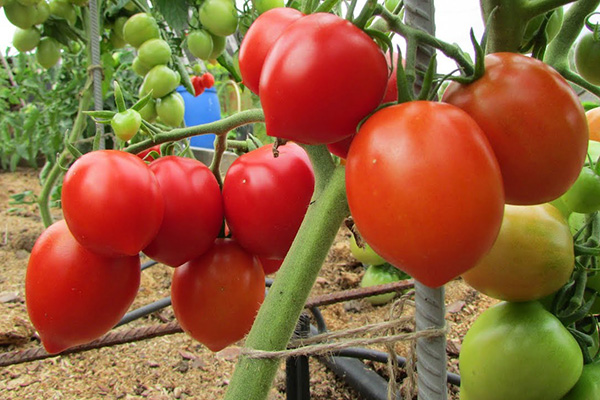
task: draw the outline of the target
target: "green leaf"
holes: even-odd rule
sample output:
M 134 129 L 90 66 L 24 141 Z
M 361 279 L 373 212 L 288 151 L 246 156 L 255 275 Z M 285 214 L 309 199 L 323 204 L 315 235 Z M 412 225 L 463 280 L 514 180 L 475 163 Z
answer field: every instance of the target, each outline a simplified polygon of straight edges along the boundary
M 156 0 L 155 4 L 158 10 L 163 16 L 170 27 L 177 31 L 181 31 L 187 28 L 188 14 L 189 5 L 187 0 Z

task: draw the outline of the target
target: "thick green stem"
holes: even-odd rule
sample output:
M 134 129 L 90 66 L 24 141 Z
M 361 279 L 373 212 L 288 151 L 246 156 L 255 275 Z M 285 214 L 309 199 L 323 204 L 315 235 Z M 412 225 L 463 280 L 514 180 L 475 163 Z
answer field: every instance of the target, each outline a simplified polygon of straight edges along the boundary
M 481 8 L 488 33 L 486 49 L 488 53 L 503 52 L 517 52 L 521 44 L 523 38 L 528 17 L 525 15 L 524 0 L 481 0 Z
M 316 171 L 321 169 L 332 172 L 323 174 L 317 173 L 316 194 L 289 252 L 258 314 L 254 324 L 246 340 L 245 348 L 269 351 L 277 351 L 285 349 L 293 332 L 299 317 L 324 260 L 343 220 L 349 214 L 345 191 L 345 167 L 339 166 L 332 169 L 329 161 L 322 153 L 326 151 L 324 146 L 310 146 L 307 148 Z M 255 359 L 242 355 L 239 360 L 225 397 L 230 400 L 249 399 L 258 400 L 267 398 L 280 362 L 280 359 Z M 323 189 L 319 195 L 319 187 Z
M 252 123 L 264 121 L 264 115 L 262 109 L 253 109 L 240 112 L 226 118 L 210 123 L 184 128 L 180 128 L 157 134 L 152 139 L 148 139 L 131 145 L 122 150 L 133 153 L 136 153 L 151 147 L 157 144 L 184 139 L 193 136 L 204 134 L 213 133 L 218 135 L 226 133 L 238 127 Z
M 71 159 L 71 154 L 68 149 L 64 149 L 57 158 L 48 175 L 43 183 L 40 193 L 37 199 L 40 215 L 45 228 L 49 226 L 53 223 L 49 205 L 51 192 L 57 181 L 61 177 L 63 172 L 62 167 Z M 73 143 L 80 137 L 87 124 L 87 116 L 84 112 L 90 109 L 92 98 L 92 91 L 90 86 L 86 84 L 86 89 L 83 93 L 80 101 L 77 115 L 70 134 L 67 140 L 68 143 Z
M 214 152 L 213 158 L 209 167 L 216 179 L 220 187 L 224 186 L 223 185 L 223 181 L 221 176 L 220 167 L 221 161 L 224 153 L 227 147 L 227 133 L 222 133 L 224 134 L 217 135 L 215 139 L 214 146 L 215 151 Z
M 552 66 L 559 71 L 568 69 L 568 55 L 584 25 L 586 16 L 597 8 L 600 3 L 600 0 L 579 0 L 572 5 L 566 13 L 564 19 L 562 26 L 559 32 L 549 45 L 545 54 L 544 61 Z
M 402 36 L 408 41 L 409 39 L 414 40 L 420 44 L 430 46 L 439 50 L 448 57 L 456 61 L 458 65 L 462 68 L 466 75 L 471 75 L 473 72 L 473 65 L 459 46 L 455 44 L 449 44 L 421 30 L 409 26 L 403 23 L 401 17 L 390 12 L 382 6 L 378 5 L 375 10 L 375 14 L 379 15 L 388 23 L 389 29 Z

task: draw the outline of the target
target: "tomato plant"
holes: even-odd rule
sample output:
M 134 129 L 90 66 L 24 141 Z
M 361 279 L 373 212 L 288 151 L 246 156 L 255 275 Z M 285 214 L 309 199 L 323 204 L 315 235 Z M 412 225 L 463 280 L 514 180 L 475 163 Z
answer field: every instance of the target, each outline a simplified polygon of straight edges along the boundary
M 65 220 L 76 240 L 85 247 L 97 253 L 113 256 L 126 255 L 135 256 L 152 241 L 160 227 L 164 212 L 164 202 L 157 179 L 144 162 L 133 154 L 114 150 L 101 150 L 88 153 L 79 158 L 69 169 L 64 178 L 61 198 Z
M 432 288 L 440 286 L 474 266 L 491 247 L 500 229 L 504 205 L 504 196 L 499 167 L 489 144 L 479 126 L 462 110 L 444 103 L 418 101 L 391 106 L 378 111 L 362 125 L 351 146 L 346 165 L 346 188 L 349 206 L 357 228 L 367 243 L 380 255 L 392 264 Z M 438 206 L 441 200 L 445 206 Z M 418 152 L 419 158 L 412 157 Z
M 53 355 L 73 346 L 91 342 L 110 330 L 127 311 L 137 293 L 140 282 L 140 260 L 137 254 L 133 256 L 111 258 L 96 254 L 83 247 L 73 238 L 64 220 L 60 220 L 43 232 L 34 245 L 28 263 L 25 284 L 27 311 L 32 322 L 39 334 L 46 350 Z
M 233 236 L 245 250 L 264 258 L 284 259 L 305 215 L 314 190 L 314 174 L 307 154 L 301 147 L 293 143 L 278 147 L 279 156 L 274 158 L 272 145 L 266 145 L 237 158 L 227 171 L 223 186 L 225 217 Z
M 536 399 L 559 400 L 576 384 L 582 372 L 583 362 L 581 350 L 573 337 L 557 318 L 547 311 L 537 302 L 508 303 L 504 302 L 485 310 L 477 319 L 464 337 L 459 358 L 459 367 L 461 375 L 461 398 L 496 400 L 524 398 Z
M 257 258 L 243 249 L 233 239 L 217 239 L 212 247 L 204 254 L 175 269 L 172 279 L 171 294 L 173 310 L 177 319 L 184 331 L 214 352 L 218 351 L 243 338 L 250 328 L 265 295 L 264 274 Z
M 576 180 L 585 160 L 588 137 L 588 131 L 583 108 L 578 98 L 565 79 L 549 66 L 540 61 L 523 55 L 511 53 L 488 54 L 485 59 L 485 75 L 468 86 L 452 82 L 444 94 L 443 100 L 464 110 L 479 124 L 491 144 L 501 169 L 507 204 L 538 204 L 554 200 L 565 192 Z M 521 90 L 526 86 L 530 90 Z M 557 119 L 556 115 L 564 116 Z M 547 102 L 550 97 L 553 101 Z
M 600 85 L 600 73 L 597 67 L 600 62 L 600 42 L 593 32 L 589 32 L 580 38 L 575 48 L 574 60 L 577 71 L 580 75 L 588 81 L 596 85 Z
M 127 141 L 131 139 L 139 130 L 141 125 L 142 119 L 140 113 L 132 109 L 129 109 L 124 111 L 116 113 L 111 120 L 111 126 L 116 136 L 123 141 Z
M 143 251 L 150 258 L 173 267 L 177 267 L 186 262 L 201 255 L 211 247 L 221 228 L 223 221 L 223 203 L 220 188 L 212 172 L 203 164 L 197 160 L 175 156 L 165 156 L 151 163 L 149 167 L 157 178 L 164 200 L 164 216 L 157 234 Z
M 243 82 L 253 93 L 259 94 L 259 85 L 261 73 L 266 56 L 274 44 L 288 26 L 303 16 L 301 12 L 292 8 L 277 8 L 261 14 L 254 22 L 244 37 L 240 46 L 239 57 L 239 67 Z
M 572 236 L 566 220 L 559 210 L 548 204 L 530 206 L 521 206 L 507 205 L 505 209 L 501 229 L 490 251 L 471 269 L 462 275 L 466 282 L 479 291 L 491 297 L 509 301 L 525 301 L 536 300 L 559 290 L 570 278 L 574 268 L 575 261 Z
M 323 144 L 336 142 L 353 134 L 356 130 L 358 123 L 379 105 L 383 97 L 388 79 L 388 69 L 384 54 L 373 40 L 349 21 L 331 14 L 317 13 L 300 18 L 289 26 L 276 41 L 265 59 L 260 76 L 259 93 L 265 117 L 266 128 L 268 136 L 279 137 L 307 144 Z M 327 50 L 335 48 L 335 52 Z

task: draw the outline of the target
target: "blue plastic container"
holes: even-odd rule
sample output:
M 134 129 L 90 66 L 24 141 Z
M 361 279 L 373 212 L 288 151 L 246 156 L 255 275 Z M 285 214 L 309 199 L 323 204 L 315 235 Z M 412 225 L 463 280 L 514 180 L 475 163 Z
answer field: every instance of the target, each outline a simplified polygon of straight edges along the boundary
M 183 86 L 179 86 L 176 90 L 180 93 L 184 100 L 185 108 L 184 120 L 187 127 L 213 122 L 221 119 L 220 105 L 215 87 L 206 90 L 200 95 L 196 97 L 187 92 Z M 214 149 L 215 134 L 206 134 L 197 136 L 190 137 L 190 146 L 195 147 L 207 148 Z

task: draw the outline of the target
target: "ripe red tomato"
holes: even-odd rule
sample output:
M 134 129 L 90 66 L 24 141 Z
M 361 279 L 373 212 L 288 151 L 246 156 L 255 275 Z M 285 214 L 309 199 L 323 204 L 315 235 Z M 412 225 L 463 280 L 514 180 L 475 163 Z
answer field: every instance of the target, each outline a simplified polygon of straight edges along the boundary
M 195 93 L 195 97 L 196 97 L 200 95 L 204 92 L 205 88 L 204 82 L 200 76 L 193 76 L 191 79 L 192 84 L 194 88 Z
M 289 25 L 277 40 L 266 57 L 261 74 L 259 89 L 261 103 L 264 111 L 267 134 L 273 137 L 280 137 L 307 144 L 323 144 L 336 142 L 353 134 L 359 122 L 379 105 L 384 95 L 388 77 L 388 69 L 384 54 L 374 41 L 365 33 L 350 22 L 333 14 L 316 13 L 301 18 Z
M 154 151 L 160 155 L 161 154 L 160 145 L 156 145 L 148 149 L 142 151 L 136 154 L 138 157 L 145 161 L 150 162 L 154 161 L 155 159 L 150 153 Z
M 250 329 L 264 297 L 265 291 L 264 273 L 257 258 L 243 249 L 233 239 L 217 239 L 213 247 L 199 257 L 186 263 L 175 270 L 172 278 L 171 293 L 172 304 L 175 315 L 184 331 L 214 352 L 218 351 L 243 338 Z
M 259 257 L 259 260 L 262 266 L 265 275 L 268 275 L 277 272 L 280 268 L 284 260 L 282 259 L 270 259 L 262 257 Z
M 292 8 L 276 8 L 265 12 L 258 17 L 252 24 L 244 37 L 240 46 L 239 57 L 239 67 L 243 82 L 253 93 L 259 94 L 259 84 L 262 68 L 266 57 L 271 48 L 286 28 L 304 15 L 301 12 Z
M 467 86 L 452 82 L 443 96 L 443 100 L 465 110 L 482 128 L 491 144 L 500 166 L 503 178 L 507 203 L 522 205 L 538 204 L 552 201 L 561 195 L 575 182 L 585 161 L 588 137 L 588 130 L 584 110 L 576 94 L 565 80 L 553 69 L 539 60 L 515 53 L 496 53 L 485 56 L 486 71 L 482 78 Z
M 157 179 L 144 162 L 138 157 L 129 153 L 113 150 L 101 150 L 85 154 L 76 161 L 65 175 L 62 191 L 62 206 L 65 219 L 76 240 L 91 251 L 110 256 L 125 255 L 136 255 L 149 244 L 159 230 L 163 218 L 164 208 L 163 197 Z
M 243 155 L 236 159 L 227 172 L 223 187 L 223 195 L 226 220 L 234 238 L 238 240 L 241 246 L 250 252 L 264 258 L 284 259 L 295 237 L 306 212 L 314 190 L 314 174 L 307 153 L 300 147 L 292 142 L 278 148 L 279 156 L 274 158 L 270 144 Z
M 151 163 L 149 167 L 157 178 L 164 200 L 164 216 L 160 229 L 152 241 L 143 251 L 149 257 L 172 267 L 176 267 L 202 254 L 210 248 L 220 231 L 223 221 L 223 205 L 220 187 L 210 169 L 199 161 L 193 159 L 174 156 L 165 156 Z
M 54 354 L 76 345 L 87 343 L 96 339 L 111 329 L 127 311 L 134 299 L 140 285 L 140 260 L 138 256 L 110 258 L 96 254 L 86 249 L 77 242 L 69 231 L 63 219 L 50 226 L 37 240 L 32 250 L 27 269 L 25 284 L 27 309 L 31 321 L 40 335 L 43 345 L 48 352 Z
M 214 86 L 215 82 L 214 76 L 211 73 L 207 72 L 200 77 L 205 88 L 211 88 Z
M 475 121 L 460 109 L 443 103 L 423 101 L 416 101 L 387 107 L 376 112 L 362 125 L 351 146 L 346 165 L 346 189 L 350 210 L 359 232 L 376 253 L 395 266 L 429 287 L 439 287 L 474 266 L 481 257 L 489 251 L 500 229 L 504 206 L 504 196 L 499 168 L 489 143 Z

